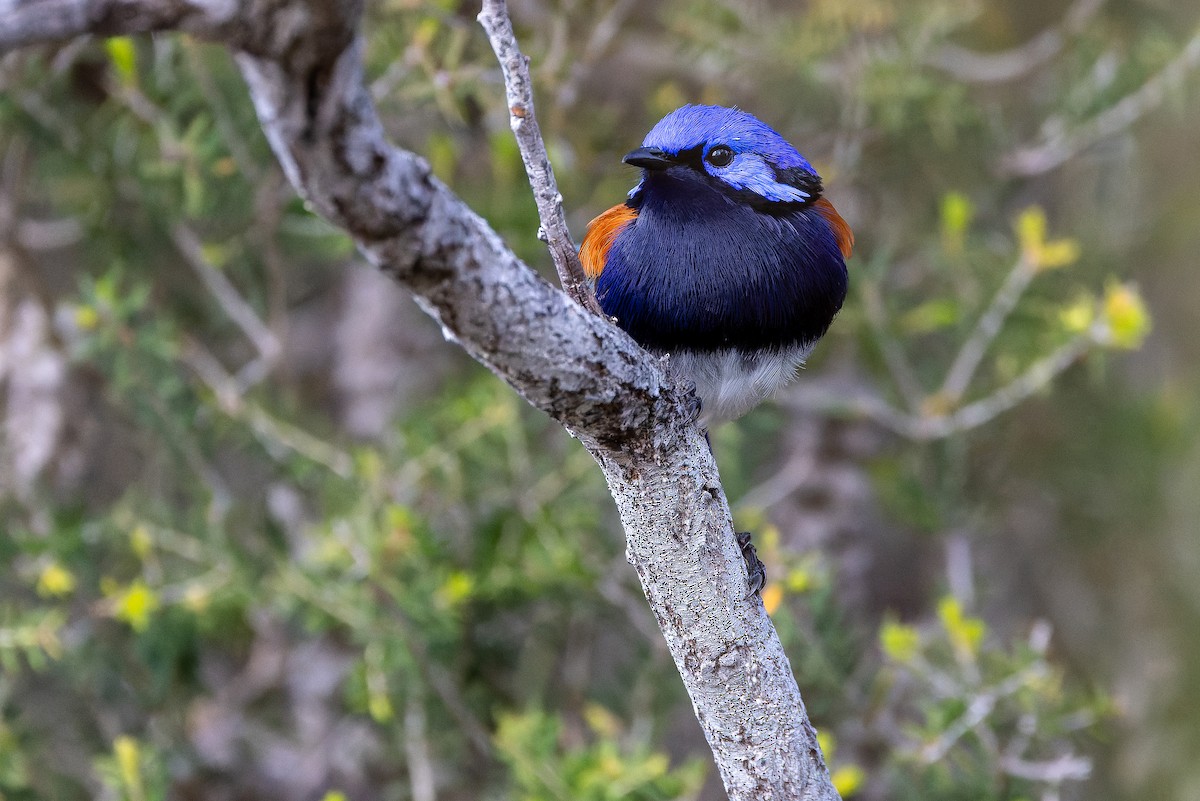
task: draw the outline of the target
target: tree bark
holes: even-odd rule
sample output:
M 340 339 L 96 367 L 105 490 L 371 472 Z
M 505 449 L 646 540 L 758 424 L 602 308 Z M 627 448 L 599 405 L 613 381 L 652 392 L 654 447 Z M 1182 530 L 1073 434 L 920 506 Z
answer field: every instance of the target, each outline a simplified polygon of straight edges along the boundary
M 628 560 L 635 568 L 686 687 L 731 800 L 837 799 L 778 635 L 756 596 L 748 600 L 745 568 L 732 531 L 729 509 L 707 441 L 688 415 L 688 399 L 675 389 L 663 365 L 603 317 L 590 313 L 524 266 L 487 225 L 433 176 L 422 158 L 388 145 L 362 76 L 361 0 L 0 0 L 0 51 L 79 36 L 178 30 L 230 46 L 245 79 L 262 127 L 289 180 L 315 210 L 348 232 L 369 260 L 413 292 L 423 309 L 440 322 L 444 333 L 578 438 L 602 468 L 625 528 Z

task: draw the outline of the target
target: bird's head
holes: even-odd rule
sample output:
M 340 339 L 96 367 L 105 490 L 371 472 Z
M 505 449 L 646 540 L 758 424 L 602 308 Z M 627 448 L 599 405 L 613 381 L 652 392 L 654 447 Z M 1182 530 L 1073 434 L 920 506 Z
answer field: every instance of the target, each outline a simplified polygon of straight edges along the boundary
M 632 200 L 645 186 L 663 178 L 693 181 L 697 179 L 731 196 L 759 207 L 791 206 L 810 203 L 819 198 L 822 190 L 821 179 L 808 161 L 776 131 L 752 115 L 735 108 L 701 105 L 685 105 L 661 119 L 646 136 L 641 147 L 623 157 L 626 163 L 643 168 L 643 180 L 630 194 Z

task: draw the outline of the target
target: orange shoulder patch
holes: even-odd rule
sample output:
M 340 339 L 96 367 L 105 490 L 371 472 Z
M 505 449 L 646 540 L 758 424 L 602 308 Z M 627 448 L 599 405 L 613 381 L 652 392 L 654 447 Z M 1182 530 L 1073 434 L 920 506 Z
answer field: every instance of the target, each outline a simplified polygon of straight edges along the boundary
M 623 203 L 613 207 L 594 218 L 589 224 L 580 249 L 580 257 L 586 276 L 592 280 L 597 279 L 603 271 L 612 245 L 620 231 L 638 215 L 636 211 Z
M 814 202 L 814 208 L 819 213 L 829 222 L 844 258 L 851 258 L 854 242 L 854 236 L 850 227 L 827 199 L 822 197 Z

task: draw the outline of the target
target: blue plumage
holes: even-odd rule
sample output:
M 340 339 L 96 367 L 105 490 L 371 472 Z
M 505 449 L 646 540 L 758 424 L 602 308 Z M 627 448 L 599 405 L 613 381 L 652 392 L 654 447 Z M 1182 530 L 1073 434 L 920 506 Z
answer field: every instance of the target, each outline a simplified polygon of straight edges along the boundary
M 675 175 L 660 176 L 635 199 L 637 218 L 616 237 L 595 288 L 603 309 L 641 344 L 656 350 L 783 347 L 813 343 L 823 335 L 846 295 L 847 276 L 841 252 L 827 222 L 815 211 L 805 208 L 783 209 L 777 214 L 763 212 L 708 186 L 705 179 L 685 170 Z
M 845 299 L 848 278 L 844 258 L 850 251 L 850 230 L 822 194 L 821 180 L 809 162 L 774 130 L 745 111 L 713 106 L 686 106 L 666 116 L 647 134 L 642 147 L 625 156 L 626 162 L 643 168 L 642 179 L 624 204 L 599 217 L 590 228 L 581 252 L 603 310 L 647 349 L 671 354 L 674 369 L 696 382 L 706 423 L 738 416 L 788 381 L 832 321 Z
M 729 165 L 721 166 L 701 160 L 701 165 L 705 173 L 736 189 L 745 189 L 769 201 L 800 202 L 814 198 L 814 191 L 779 180 L 779 170 L 810 174 L 818 183 L 815 193 L 820 194 L 819 181 L 811 164 L 777 132 L 752 115 L 738 109 L 715 106 L 687 105 L 669 114 L 653 127 L 643 142 L 643 148 L 655 148 L 675 154 L 698 148 L 701 156 L 714 146 L 722 145 L 732 150 L 733 158 Z

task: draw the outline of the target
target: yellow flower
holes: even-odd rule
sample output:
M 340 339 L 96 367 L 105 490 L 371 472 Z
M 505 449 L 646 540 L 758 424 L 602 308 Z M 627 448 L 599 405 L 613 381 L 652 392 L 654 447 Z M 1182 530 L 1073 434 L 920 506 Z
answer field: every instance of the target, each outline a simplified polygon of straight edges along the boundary
M 1037 264 L 1039 269 L 1046 270 L 1069 266 L 1077 261 L 1082 253 L 1079 243 L 1075 239 L 1064 238 L 1045 243 L 1041 250 Z
M 122 82 L 128 85 L 133 83 L 137 66 L 136 50 L 131 38 L 123 37 L 112 37 L 106 40 L 105 46 L 112 63 Z
M 982 620 L 965 615 L 958 600 L 947 595 L 938 603 L 938 615 L 957 655 L 962 659 L 973 660 L 977 655 L 979 646 L 985 633 L 985 626 Z
M 72 573 L 56 561 L 52 561 L 43 567 L 38 577 L 36 587 L 38 594 L 44 597 L 60 597 L 70 594 L 75 587 L 76 581 Z
M 838 767 L 831 775 L 831 780 L 837 793 L 844 797 L 855 794 L 862 784 L 865 778 L 865 773 L 861 767 L 852 764 Z
M 94 307 L 86 305 L 77 305 L 74 310 L 74 320 L 76 327 L 83 331 L 91 331 L 98 327 L 100 320 L 100 316 L 98 311 Z
M 152 535 L 147 527 L 143 524 L 138 524 L 130 531 L 129 535 L 130 547 L 139 560 L 145 560 L 151 550 L 153 543 Z
M 1150 317 L 1143 300 L 1135 287 L 1129 284 L 1111 283 L 1106 289 L 1103 305 L 1103 315 L 1109 329 L 1109 343 L 1114 347 L 1124 349 L 1137 349 L 1150 331 Z
M 1088 295 L 1084 295 L 1070 305 L 1062 309 L 1058 314 L 1062 325 L 1069 332 L 1079 334 L 1089 329 L 1094 321 L 1096 312 L 1094 299 Z
M 973 205 L 967 196 L 959 192 L 950 192 L 942 197 L 940 210 L 943 248 L 948 255 L 960 255 L 964 249 L 965 235 L 974 213 Z
M 204 612 L 208 607 L 211 597 L 209 590 L 201 584 L 197 583 L 192 583 L 187 586 L 184 591 L 182 601 L 184 607 L 194 613 L 198 614 Z
M 880 645 L 885 655 L 896 662 L 907 663 L 913 660 L 917 655 L 920 644 L 920 637 L 918 632 L 914 627 L 889 619 L 883 622 L 880 631 Z
M 372 719 L 380 723 L 386 723 L 392 720 L 394 716 L 394 708 L 389 697 L 385 693 L 375 692 L 370 692 L 368 699 L 368 712 Z
M 836 743 L 834 736 L 826 731 L 819 731 L 817 734 L 818 745 L 827 763 L 832 761 L 835 753 Z
M 1045 242 L 1047 226 L 1047 220 L 1044 210 L 1037 206 L 1033 206 L 1026 209 L 1019 215 L 1015 224 L 1015 228 L 1018 240 L 1023 257 L 1032 264 L 1037 264 L 1038 256 Z
M 151 616 L 159 607 L 159 599 L 156 593 L 139 578 L 114 598 L 114 615 L 117 619 L 125 621 L 136 631 L 144 631 L 148 626 Z
M 1066 238 L 1047 241 L 1047 221 L 1045 213 L 1040 207 L 1033 206 L 1020 213 L 1015 228 L 1023 259 L 1036 270 L 1040 271 L 1069 266 L 1077 261 L 1081 251 L 1078 242 L 1072 239 Z
M 780 584 L 776 582 L 772 582 L 763 589 L 761 595 L 765 610 L 769 614 L 773 614 L 779 607 L 783 598 L 784 593 Z
M 219 159 L 214 162 L 212 166 L 212 170 L 213 174 L 219 177 L 227 177 L 237 173 L 237 166 L 234 159 L 228 156 Z
M 474 591 L 475 587 L 474 579 L 471 574 L 463 571 L 453 571 L 437 591 L 438 598 L 447 606 L 457 606 L 470 597 Z
M 126 790 L 129 798 L 138 801 L 145 798 L 145 789 L 143 784 L 140 765 L 141 759 L 139 743 L 132 737 L 123 735 L 116 738 L 113 745 L 113 750 L 122 784 Z
M 598 703 L 590 703 L 584 706 L 583 715 L 585 720 L 590 729 L 601 737 L 611 739 L 617 737 L 621 730 L 621 721 L 609 710 Z

